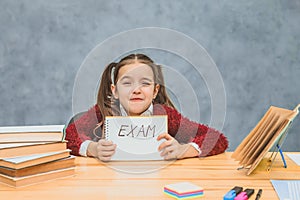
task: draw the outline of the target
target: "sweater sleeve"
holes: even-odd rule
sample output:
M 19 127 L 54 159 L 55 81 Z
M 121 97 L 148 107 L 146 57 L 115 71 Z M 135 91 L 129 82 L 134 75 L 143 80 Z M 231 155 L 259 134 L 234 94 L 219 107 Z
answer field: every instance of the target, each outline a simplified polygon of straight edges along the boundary
M 79 152 L 80 147 L 82 143 L 86 140 L 93 140 L 94 136 L 93 131 L 99 121 L 101 121 L 101 115 L 99 109 L 97 105 L 96 105 L 90 109 L 79 118 L 72 123 L 67 126 L 66 131 L 66 139 L 68 142 L 67 144 L 67 148 L 71 150 L 71 154 L 76 155 L 80 155 Z
M 194 122 L 183 116 L 179 112 L 172 108 L 165 106 L 159 108 L 164 110 L 163 112 L 168 115 L 168 130 L 169 134 L 175 138 L 179 143 L 187 143 L 192 142 L 197 143 L 201 150 L 201 157 L 214 155 L 222 153 L 228 148 L 228 141 L 226 137 L 222 133 L 215 129 L 211 128 L 206 125 L 201 124 Z

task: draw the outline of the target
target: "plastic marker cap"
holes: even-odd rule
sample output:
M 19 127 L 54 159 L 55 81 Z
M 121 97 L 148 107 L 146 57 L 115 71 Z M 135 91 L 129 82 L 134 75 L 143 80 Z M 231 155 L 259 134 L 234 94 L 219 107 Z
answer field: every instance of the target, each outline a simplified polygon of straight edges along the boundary
M 248 200 L 248 196 L 247 196 L 246 192 L 241 192 L 241 193 L 237 195 L 234 199 L 235 200 Z
M 247 189 L 243 191 L 246 192 L 246 193 L 248 197 L 248 198 L 254 193 L 254 189 Z
M 231 190 L 225 194 L 223 198 L 223 200 L 234 200 L 234 197 L 236 197 L 236 192 L 233 190 Z
M 233 190 L 237 193 L 235 194 L 238 194 L 243 191 L 243 187 L 236 186 L 231 190 Z
M 249 197 L 254 193 L 254 189 L 247 189 L 245 190 L 239 194 L 233 199 L 235 200 L 248 200 Z
M 239 194 L 243 189 L 244 188 L 237 186 L 235 186 L 235 187 L 224 195 L 223 200 L 234 200 L 234 199 L 238 193 Z

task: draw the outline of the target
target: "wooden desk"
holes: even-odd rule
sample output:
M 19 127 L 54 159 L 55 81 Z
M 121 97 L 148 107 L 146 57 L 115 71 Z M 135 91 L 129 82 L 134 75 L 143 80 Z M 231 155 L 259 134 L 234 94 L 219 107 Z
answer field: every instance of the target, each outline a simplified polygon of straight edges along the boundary
M 300 179 L 300 168 L 286 156 L 288 168 L 283 168 L 279 155 L 270 172 L 266 171 L 262 163 L 258 167 L 251 176 L 246 176 L 244 170 L 237 170 L 238 164 L 231 157 L 231 153 L 228 152 L 220 155 L 199 159 L 197 158 L 181 160 L 173 162 L 154 161 L 152 162 L 118 162 L 102 163 L 93 158 L 76 157 L 76 176 L 51 181 L 21 188 L 12 188 L 6 185 L 0 184 L 0 199 L 14 200 L 16 199 L 29 200 L 52 199 L 58 200 L 62 199 L 67 200 L 131 199 L 173 199 L 163 194 L 163 185 L 184 181 L 188 181 L 196 184 L 204 188 L 205 195 L 202 199 L 223 199 L 223 195 L 235 185 L 243 186 L 245 188 L 254 188 L 256 193 L 259 188 L 263 189 L 262 199 L 278 199 L 269 179 Z M 139 174 L 120 172 L 121 171 L 139 171 Z M 253 195 L 250 199 L 256 199 Z M 153 172 L 144 172 L 148 170 Z

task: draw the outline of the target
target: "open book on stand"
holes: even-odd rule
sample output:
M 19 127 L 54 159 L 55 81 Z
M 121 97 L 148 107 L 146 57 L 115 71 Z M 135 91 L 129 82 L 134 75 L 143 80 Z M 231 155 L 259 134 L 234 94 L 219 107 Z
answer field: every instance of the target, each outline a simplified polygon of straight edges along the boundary
M 270 150 L 272 147 L 277 148 L 277 150 L 281 152 L 281 146 L 287 134 L 289 128 L 294 119 L 298 113 L 299 104 L 294 110 L 290 110 L 271 106 L 259 122 L 254 128 L 236 149 L 232 155 L 234 159 L 239 161 L 239 164 L 245 168 L 249 168 L 246 175 L 250 175 L 257 166 Z

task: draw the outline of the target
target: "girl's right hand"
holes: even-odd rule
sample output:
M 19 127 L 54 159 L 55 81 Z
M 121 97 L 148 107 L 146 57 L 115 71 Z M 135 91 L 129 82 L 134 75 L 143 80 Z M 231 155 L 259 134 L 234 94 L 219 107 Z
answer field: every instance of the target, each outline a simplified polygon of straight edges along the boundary
M 91 143 L 88 147 L 88 152 L 89 152 L 91 156 L 99 158 L 100 160 L 105 162 L 110 161 L 112 156 L 115 153 L 116 145 L 115 143 L 114 145 L 112 141 L 108 141 L 104 139 L 101 139 L 97 142 L 91 142 Z

